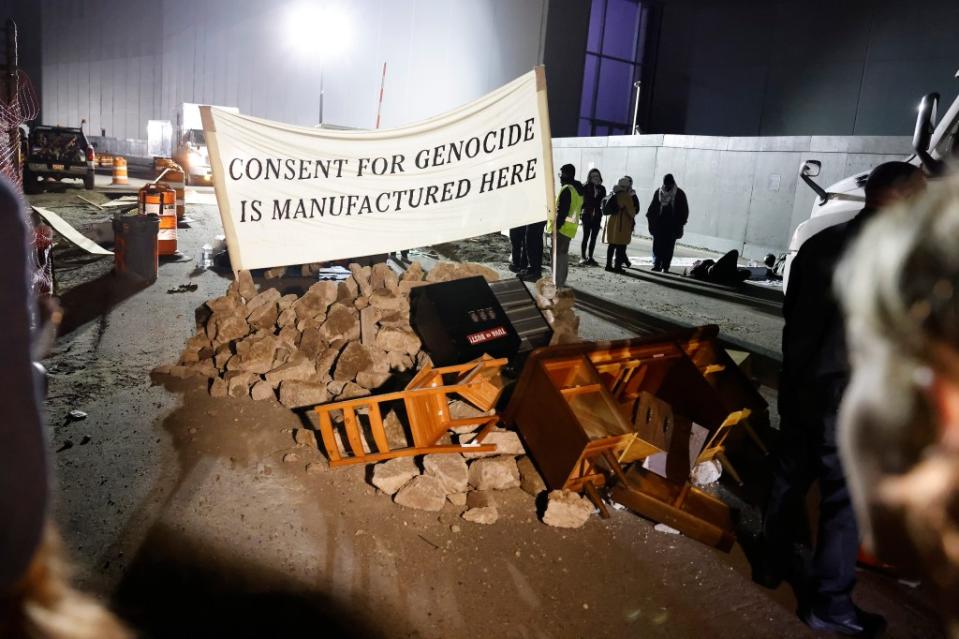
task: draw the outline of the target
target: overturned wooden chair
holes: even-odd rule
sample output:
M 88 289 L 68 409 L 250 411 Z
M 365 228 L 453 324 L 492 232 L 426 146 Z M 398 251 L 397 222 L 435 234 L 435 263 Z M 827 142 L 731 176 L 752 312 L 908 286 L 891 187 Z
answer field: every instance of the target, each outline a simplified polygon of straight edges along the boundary
M 371 463 L 397 457 L 442 453 L 495 452 L 495 445 L 481 443 L 500 420 L 496 414 L 460 419 L 451 419 L 448 401 L 456 395 L 487 414 L 495 405 L 503 389 L 500 371 L 508 359 L 495 359 L 485 356 L 467 364 L 436 368 L 428 365 L 418 372 L 403 391 L 359 398 L 317 406 L 313 409 L 317 413 L 322 444 L 333 467 Z M 403 402 L 407 416 L 412 446 L 391 447 L 383 422 L 383 404 Z M 437 443 L 450 428 L 472 426 L 480 430 L 475 438 L 467 445 L 441 444 Z M 333 420 L 337 414 L 342 414 L 342 435 Z M 366 417 L 367 424 L 363 424 L 362 417 Z

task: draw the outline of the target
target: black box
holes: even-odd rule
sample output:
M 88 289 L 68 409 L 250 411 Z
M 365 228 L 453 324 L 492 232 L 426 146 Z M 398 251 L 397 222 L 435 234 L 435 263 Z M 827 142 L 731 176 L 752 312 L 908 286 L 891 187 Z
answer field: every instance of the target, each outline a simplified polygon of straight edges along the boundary
M 443 366 L 463 363 L 476 359 L 485 353 L 495 358 L 515 356 L 520 345 L 520 337 L 485 279 L 479 276 L 432 284 L 413 288 L 411 292 L 411 324 L 436 365 Z

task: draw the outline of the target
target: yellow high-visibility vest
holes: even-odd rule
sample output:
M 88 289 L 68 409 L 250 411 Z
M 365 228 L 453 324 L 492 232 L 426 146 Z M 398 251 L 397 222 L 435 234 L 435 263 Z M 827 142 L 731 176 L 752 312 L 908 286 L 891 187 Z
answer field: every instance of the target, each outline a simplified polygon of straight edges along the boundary
M 575 237 L 578 228 L 583 205 L 583 198 L 572 184 L 568 184 L 563 186 L 557 198 L 556 209 L 558 212 L 559 203 L 559 199 L 565 189 L 570 191 L 570 208 L 563 224 L 559 229 L 559 233 L 571 239 Z M 547 232 L 552 234 L 553 220 L 549 220 L 547 227 Z

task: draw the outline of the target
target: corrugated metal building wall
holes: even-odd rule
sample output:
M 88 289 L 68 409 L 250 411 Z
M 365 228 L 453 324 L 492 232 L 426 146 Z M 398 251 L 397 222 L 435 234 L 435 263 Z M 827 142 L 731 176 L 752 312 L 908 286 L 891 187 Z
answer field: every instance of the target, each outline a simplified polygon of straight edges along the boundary
M 86 130 L 95 135 L 104 129 L 109 137 L 145 139 L 147 119 L 175 120 L 176 108 L 185 101 L 240 107 L 240 112 L 295 124 L 312 125 L 318 122 L 320 67 L 317 57 L 302 53 L 289 38 L 289 14 L 304 3 L 320 4 L 319 0 L 284 1 L 228 0 L 42 0 L 42 98 L 44 123 L 76 126 L 86 118 Z M 424 119 L 475 98 L 531 69 L 541 58 L 547 0 L 356 0 L 337 3 L 350 17 L 352 34 L 345 53 L 324 64 L 324 122 L 361 128 L 374 127 L 383 61 L 388 63 L 381 127 L 391 127 Z

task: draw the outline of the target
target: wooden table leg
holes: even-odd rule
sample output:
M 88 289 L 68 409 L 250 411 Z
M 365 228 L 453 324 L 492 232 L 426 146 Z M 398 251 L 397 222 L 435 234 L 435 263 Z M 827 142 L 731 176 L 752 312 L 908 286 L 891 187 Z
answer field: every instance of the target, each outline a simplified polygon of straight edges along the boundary
M 584 486 L 588 496 L 593 503 L 600 511 L 600 516 L 604 519 L 609 519 L 610 517 L 608 510 L 600 497 L 595 486 L 591 481 L 587 481 Z

